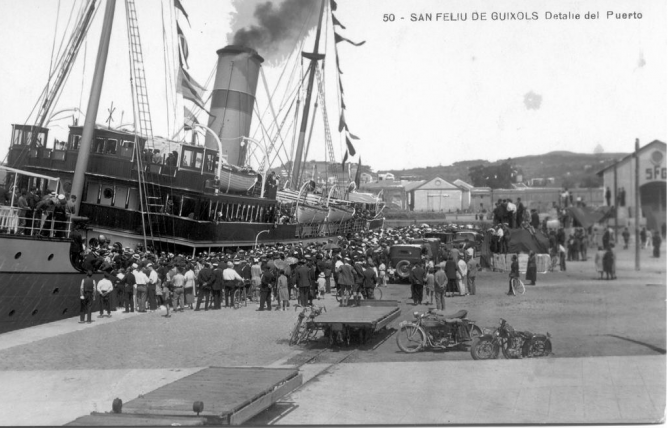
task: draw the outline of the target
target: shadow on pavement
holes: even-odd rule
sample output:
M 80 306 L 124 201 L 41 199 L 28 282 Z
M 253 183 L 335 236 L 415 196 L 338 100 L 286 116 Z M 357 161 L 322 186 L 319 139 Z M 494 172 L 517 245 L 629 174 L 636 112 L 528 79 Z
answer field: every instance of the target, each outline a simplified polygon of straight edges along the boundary
M 624 337 L 612 334 L 608 334 L 605 336 L 613 337 L 618 339 L 627 341 L 640 345 L 644 346 L 660 354 L 666 354 L 666 350 L 647 343 Z

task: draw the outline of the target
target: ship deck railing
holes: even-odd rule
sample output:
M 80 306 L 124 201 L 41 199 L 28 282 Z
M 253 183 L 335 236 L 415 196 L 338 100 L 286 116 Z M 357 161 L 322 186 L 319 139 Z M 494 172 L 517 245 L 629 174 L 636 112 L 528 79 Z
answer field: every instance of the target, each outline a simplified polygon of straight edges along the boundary
M 56 220 L 52 214 L 44 213 L 38 216 L 36 210 L 32 210 L 32 216 L 20 216 L 21 208 L 9 206 L 0 205 L 0 233 L 4 233 L 31 236 L 43 236 L 44 233 L 48 233 L 47 237 L 65 238 L 69 238 L 71 230 L 71 219 L 68 217 L 67 221 Z

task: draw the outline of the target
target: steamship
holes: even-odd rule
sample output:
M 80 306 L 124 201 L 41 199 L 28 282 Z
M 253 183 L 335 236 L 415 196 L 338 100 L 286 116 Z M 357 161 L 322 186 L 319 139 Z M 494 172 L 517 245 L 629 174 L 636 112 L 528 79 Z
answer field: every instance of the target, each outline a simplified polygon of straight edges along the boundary
M 46 120 L 58 95 L 62 81 L 55 83 L 44 100 L 35 124 L 14 124 L 6 164 L 0 167 L 6 172 L 5 187 L 14 190 L 11 204 L 0 208 L 0 333 L 75 316 L 79 311 L 79 286 L 84 275 L 80 263 L 80 244 L 93 246 L 102 234 L 108 242 L 121 244 L 125 248 L 141 248 L 189 255 L 220 250 L 226 247 L 252 247 L 262 243 L 284 243 L 324 239 L 382 226 L 380 199 L 372 195 L 337 190 L 343 197 L 314 193 L 312 184 L 303 179 L 298 160 L 302 159 L 310 95 L 317 70 L 319 36 L 328 0 L 322 2 L 315 53 L 302 54 L 311 60 L 308 93 L 302 116 L 303 124 L 294 158 L 295 162 L 286 187 L 279 190 L 268 175 L 269 156 L 265 157 L 261 171 L 257 172 L 246 166 L 252 144 L 260 145 L 249 137 L 261 65 L 264 60 L 255 50 L 244 46 L 230 45 L 217 51 L 218 59 L 210 106 L 208 126 L 197 125 L 207 134 L 204 143 L 166 140 L 152 135 L 134 1 L 125 0 L 130 37 L 133 101 L 135 128 L 131 131 L 95 125 L 116 1 L 107 0 L 95 71 L 84 126 L 70 125 L 67 141 L 50 140 Z M 22 211 L 17 207 L 17 189 L 39 189 L 44 193 L 77 195 L 75 213 L 60 225 L 50 219 L 44 223 L 40 217 L 21 218 Z M 79 34 L 71 38 L 63 68 L 55 75 L 66 77 L 87 29 L 97 1 L 88 0 L 89 11 L 80 15 Z M 74 223 L 85 226 L 73 233 Z M 368 215 L 354 215 L 363 211 Z

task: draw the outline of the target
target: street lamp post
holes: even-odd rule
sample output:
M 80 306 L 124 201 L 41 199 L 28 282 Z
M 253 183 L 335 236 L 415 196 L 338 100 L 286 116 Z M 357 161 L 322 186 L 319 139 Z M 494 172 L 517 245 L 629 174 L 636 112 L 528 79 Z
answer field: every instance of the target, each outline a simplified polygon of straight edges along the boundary
M 259 237 L 262 233 L 266 233 L 270 232 L 270 229 L 266 229 L 268 230 L 263 230 L 259 232 L 256 236 L 255 240 L 254 249 L 258 248 L 257 247 L 258 239 Z

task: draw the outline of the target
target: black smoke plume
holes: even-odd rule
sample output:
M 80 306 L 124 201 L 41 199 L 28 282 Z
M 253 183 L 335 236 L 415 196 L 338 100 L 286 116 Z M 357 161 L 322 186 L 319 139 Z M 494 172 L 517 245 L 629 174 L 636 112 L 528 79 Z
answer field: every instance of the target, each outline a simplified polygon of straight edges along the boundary
M 286 0 L 276 6 L 271 0 L 257 5 L 254 14 L 257 24 L 242 28 L 234 34 L 232 44 L 253 48 L 268 60 L 277 59 L 290 53 L 300 41 L 299 37 L 307 34 L 317 23 L 320 1 L 308 0 Z

